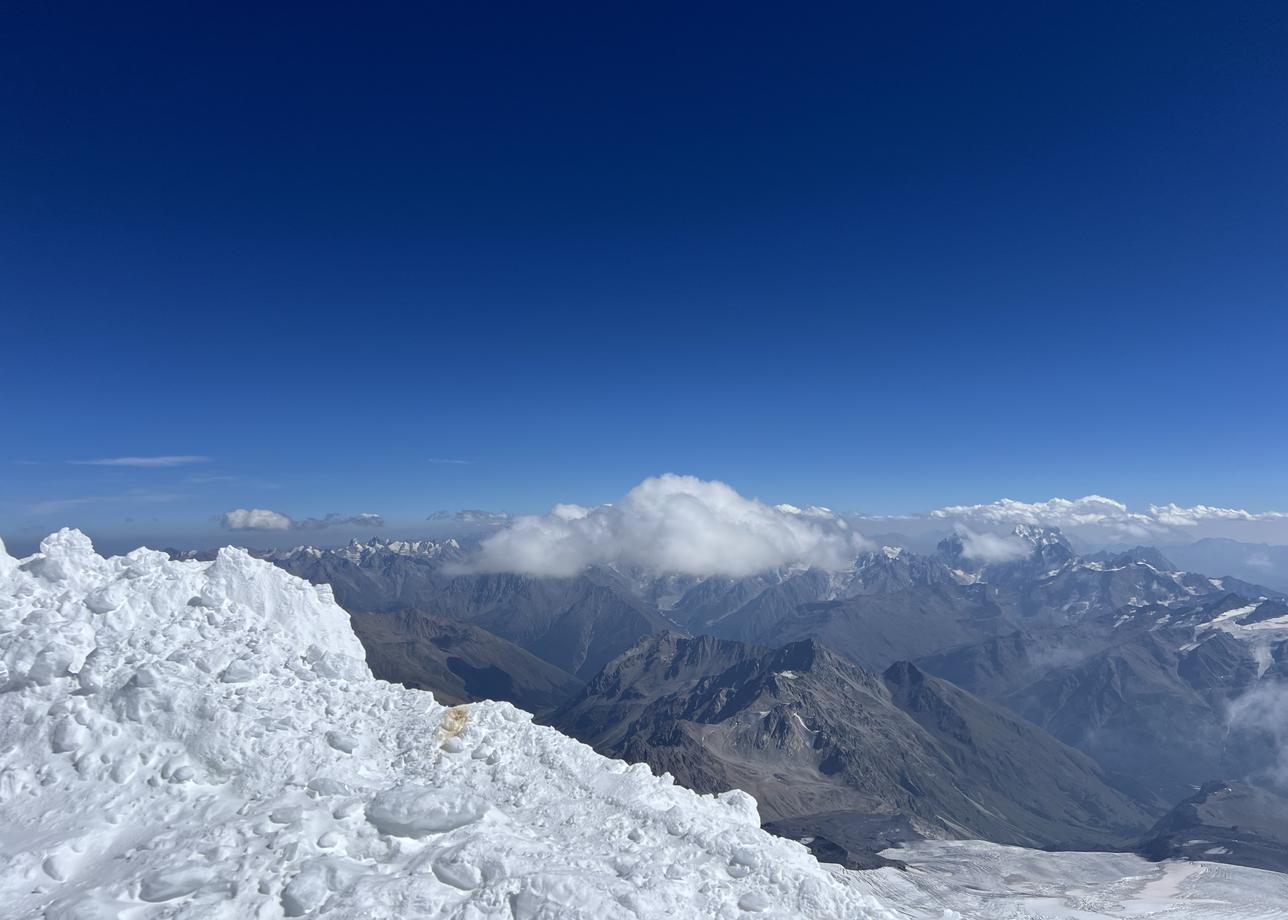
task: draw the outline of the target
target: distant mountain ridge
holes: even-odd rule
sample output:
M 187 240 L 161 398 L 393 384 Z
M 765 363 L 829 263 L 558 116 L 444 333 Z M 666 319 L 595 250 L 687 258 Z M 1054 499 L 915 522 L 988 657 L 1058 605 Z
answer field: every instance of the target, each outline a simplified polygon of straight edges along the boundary
M 755 794 L 767 822 L 789 822 L 801 836 L 819 837 L 844 813 L 853 825 L 902 817 L 921 835 L 977 837 L 1032 846 L 1102 846 L 1131 840 L 1152 821 L 1148 813 L 1106 784 L 1092 761 L 1022 720 L 902 661 L 880 675 L 865 671 L 811 639 L 771 650 L 709 637 L 685 638 L 668 633 L 647 637 L 610 664 L 552 719 L 552 724 L 607 753 L 673 773 L 681 783 L 704 792 L 737 786 Z M 846 849 L 863 846 L 851 836 Z
M 1176 806 L 1155 825 L 1136 847 L 1140 853 L 1154 859 L 1188 858 L 1250 866 L 1288 873 L 1288 799 L 1243 784 L 1214 781 L 1203 785 L 1198 792 Z

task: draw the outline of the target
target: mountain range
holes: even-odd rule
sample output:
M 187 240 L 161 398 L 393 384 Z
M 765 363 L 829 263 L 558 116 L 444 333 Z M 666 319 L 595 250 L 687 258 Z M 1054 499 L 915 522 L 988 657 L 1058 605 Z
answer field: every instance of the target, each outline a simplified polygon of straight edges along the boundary
M 1055 529 L 1020 526 L 1004 536 L 1005 554 L 981 554 L 968 536 L 951 535 L 927 555 L 889 546 L 861 554 L 842 572 L 794 567 L 739 578 L 682 576 L 596 565 L 568 578 L 469 572 L 470 547 L 456 541 L 371 541 L 334 549 L 304 547 L 265 554 L 274 564 L 311 581 L 331 585 L 340 604 L 352 613 L 377 675 L 440 693 L 447 699 L 497 697 L 514 700 L 605 753 L 650 763 L 697 789 L 744 788 L 755 793 L 771 826 L 840 850 L 842 861 L 870 861 L 876 841 L 923 835 L 973 836 L 1048 846 L 1128 846 L 1170 809 L 1212 780 L 1249 784 L 1273 796 L 1285 792 L 1288 735 L 1259 714 L 1278 711 L 1288 696 L 1288 612 L 1282 592 L 1234 577 L 1182 571 L 1155 547 L 1130 547 L 1083 556 Z M 812 663 L 798 669 L 773 660 L 790 652 Z M 900 743 L 882 749 L 872 738 L 897 736 Z M 1006 773 L 1021 751 L 1030 764 Z M 798 686 L 782 672 L 805 674 Z M 671 677 L 654 684 L 656 668 Z
M 1129 840 L 1150 823 L 1147 812 L 1105 782 L 1094 762 L 1014 715 L 901 661 L 880 674 L 867 671 L 811 639 L 771 650 L 713 637 L 686 638 L 667 633 L 647 637 L 604 669 L 550 721 L 603 753 L 668 771 L 687 787 L 708 793 L 738 787 L 756 796 L 764 820 L 791 825 L 794 834 L 828 846 L 839 846 L 858 864 L 884 847 L 893 820 L 917 836 L 962 836 L 1030 846 L 1098 847 Z

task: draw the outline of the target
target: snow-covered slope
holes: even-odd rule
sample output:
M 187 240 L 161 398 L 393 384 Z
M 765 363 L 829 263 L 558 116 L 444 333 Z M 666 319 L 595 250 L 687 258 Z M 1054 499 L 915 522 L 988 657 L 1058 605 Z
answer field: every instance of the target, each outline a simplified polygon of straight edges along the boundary
M 753 799 L 741 792 L 701 797 L 639 767 L 605 759 L 504 703 L 444 708 L 429 695 L 376 681 L 330 588 L 313 586 L 239 550 L 223 549 L 213 562 L 176 562 L 148 549 L 104 560 L 80 532 L 65 530 L 46 539 L 39 553 L 20 562 L 0 552 L 0 912 L 9 919 L 268 918 L 287 916 L 446 918 L 732 918 L 737 917 L 890 918 L 920 915 L 882 905 L 855 876 L 817 864 L 802 846 L 761 832 Z
M 949 913 L 980 920 L 1243 920 L 1283 920 L 1288 899 L 1288 874 L 1201 861 L 1150 862 L 1132 854 L 1091 852 L 1048 852 L 976 841 L 923 841 L 887 851 L 885 856 L 907 862 L 908 872 L 885 869 L 865 875 L 875 892 L 883 899 L 933 916 L 947 904 Z

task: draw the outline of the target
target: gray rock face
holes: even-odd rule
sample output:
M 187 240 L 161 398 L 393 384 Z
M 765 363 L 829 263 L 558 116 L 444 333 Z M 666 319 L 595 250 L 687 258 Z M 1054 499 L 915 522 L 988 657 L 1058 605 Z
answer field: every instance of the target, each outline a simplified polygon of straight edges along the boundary
M 1141 854 L 1153 859 L 1184 858 L 1230 863 L 1288 872 L 1288 799 L 1244 784 L 1217 781 L 1204 784 L 1198 792 L 1175 807 L 1155 825 L 1136 847 Z
M 709 637 L 687 638 L 666 634 L 647 638 L 597 674 L 571 703 L 553 717 L 553 724 L 609 754 L 671 772 L 683 784 L 705 792 L 739 786 L 757 797 L 765 820 L 802 836 L 821 836 L 841 844 L 850 855 L 863 853 L 863 842 L 888 844 L 892 819 L 914 833 L 982 838 L 1027 845 L 1105 846 L 1133 838 L 1152 818 L 1128 798 L 1107 785 L 1092 761 L 1007 712 L 983 702 L 905 662 L 879 675 L 862 669 L 815 642 L 807 641 L 772 650 Z
M 1087 562 L 1100 563 L 1110 568 L 1119 568 L 1138 563 L 1144 563 L 1162 572 L 1180 571 L 1157 547 L 1139 545 L 1126 550 L 1104 551 L 1090 554 L 1085 557 Z

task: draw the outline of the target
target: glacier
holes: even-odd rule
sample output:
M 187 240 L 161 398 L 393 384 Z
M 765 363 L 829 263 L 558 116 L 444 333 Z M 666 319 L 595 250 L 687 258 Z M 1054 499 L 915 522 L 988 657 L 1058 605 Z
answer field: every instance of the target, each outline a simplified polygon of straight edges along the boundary
M 177 561 L 147 548 L 105 559 L 79 531 L 63 530 L 44 539 L 38 552 L 20 561 L 0 547 L 0 916 L 52 920 L 297 917 L 585 920 L 767 917 L 911 920 L 915 918 L 1117 916 L 1119 906 L 1132 915 L 1272 917 L 1288 896 L 1287 876 L 1232 867 L 1176 870 L 1120 854 L 1043 854 L 978 843 L 936 842 L 902 855 L 912 869 L 856 873 L 816 862 L 803 845 L 762 832 L 754 799 L 739 790 L 707 797 L 679 787 L 667 776 L 605 758 L 504 702 L 445 707 L 430 695 L 377 680 L 329 587 L 312 585 L 238 549 L 224 548 L 211 562 Z M 1105 875 L 1119 877 L 1123 900 L 1078 901 L 1080 886 L 1106 891 Z M 1223 884 L 1205 889 L 1193 881 L 1214 872 Z M 1020 871 L 1036 877 L 1033 886 L 1015 884 Z

